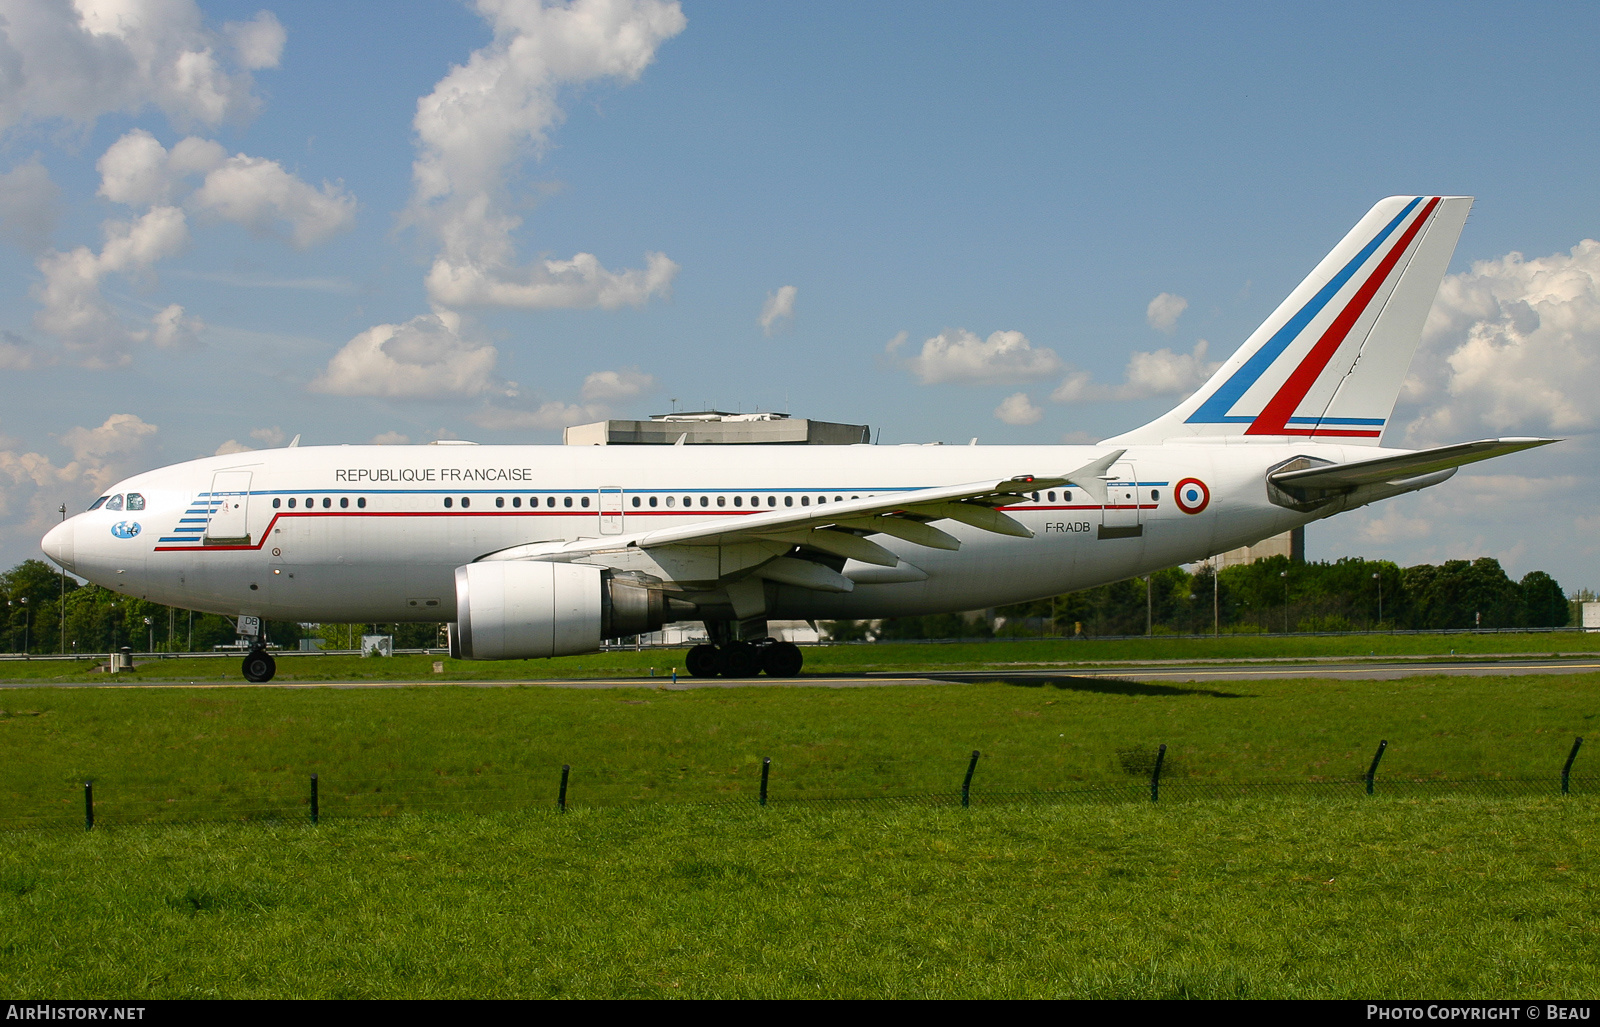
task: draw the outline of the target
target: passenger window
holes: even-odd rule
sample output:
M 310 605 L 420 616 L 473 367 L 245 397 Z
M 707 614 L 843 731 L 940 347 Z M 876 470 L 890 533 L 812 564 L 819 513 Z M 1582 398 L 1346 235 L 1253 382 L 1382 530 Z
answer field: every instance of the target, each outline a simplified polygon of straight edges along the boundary
M 810 496 L 801 496 L 801 506 L 810 506 Z
M 348 497 L 341 497 L 339 503 L 341 509 L 348 508 L 349 506 L 349 501 Z
M 287 502 L 288 509 L 292 509 L 296 508 L 297 502 L 296 498 L 289 498 Z
M 462 497 L 461 501 L 461 505 L 463 509 L 470 507 L 470 497 Z
M 581 498 L 581 507 L 588 508 L 590 504 L 589 497 L 585 496 Z
M 495 504 L 497 508 L 504 508 L 504 497 L 496 497 Z
M 1063 502 L 1072 502 L 1072 494 L 1069 489 L 1069 491 L 1064 491 L 1062 495 L 1063 498 Z
M 512 497 L 512 504 L 513 508 L 520 508 L 522 504 L 521 497 Z
M 547 508 L 553 508 L 556 504 L 556 500 L 554 496 L 549 496 L 546 500 L 546 504 Z M 569 499 L 568 505 L 570 505 L 570 501 Z
M 94 502 L 88 510 L 91 511 L 98 509 L 107 504 L 109 497 L 102 496 Z
M 658 505 L 658 498 L 652 495 L 649 499 L 649 506 L 653 508 Z
M 305 507 L 309 509 L 315 507 L 315 499 L 312 497 L 307 497 L 305 501 Z
M 717 500 L 717 504 L 720 508 L 726 506 L 727 501 L 725 496 L 718 495 Z
M 1047 499 L 1052 503 L 1056 501 L 1056 493 L 1052 491 L 1047 493 Z
M 1151 501 L 1159 501 L 1159 490 L 1151 490 Z
M 443 501 L 443 504 L 446 509 L 453 507 L 453 498 L 446 496 Z M 293 501 L 291 499 L 291 506 Z
M 794 498 L 792 495 L 784 496 L 784 504 L 788 507 L 792 507 Z
M 144 497 L 138 493 L 128 493 L 126 499 L 126 509 L 129 511 L 142 511 L 145 507 Z
M 705 496 L 700 496 L 700 507 L 707 507 L 709 504 L 709 498 Z
M 281 499 L 277 498 L 272 499 L 272 507 L 276 509 L 280 508 L 281 504 Z
M 818 504 L 821 505 L 825 504 L 827 501 L 825 496 L 818 496 Z
M 676 501 L 676 497 L 668 496 L 666 499 L 666 505 L 669 509 L 675 507 Z
M 322 506 L 326 509 L 331 508 L 332 504 L 332 501 L 330 497 L 324 497 L 322 501 Z
M 1034 502 L 1038 502 L 1040 499 L 1040 493 L 1036 492 L 1031 494 L 1031 497 Z
M 734 496 L 734 507 L 743 507 L 743 497 L 739 496 Z
M 119 511 L 123 509 L 123 496 L 119 494 L 112 497 L 107 501 L 105 509 L 113 511 Z
M 767 505 L 773 507 L 777 506 L 777 500 L 775 496 L 769 496 L 767 500 Z
M 357 506 L 360 508 L 366 508 L 366 500 L 363 496 L 357 499 Z
M 641 498 L 635 495 L 632 499 L 632 507 L 637 508 L 641 506 Z

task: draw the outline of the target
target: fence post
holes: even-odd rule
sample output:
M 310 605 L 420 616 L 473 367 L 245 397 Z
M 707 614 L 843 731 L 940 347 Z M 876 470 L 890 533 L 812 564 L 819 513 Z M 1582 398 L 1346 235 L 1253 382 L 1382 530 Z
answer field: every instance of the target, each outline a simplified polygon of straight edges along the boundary
M 558 800 L 558 805 L 559 809 L 563 814 L 566 810 L 566 799 L 570 765 L 563 765 Z
M 1374 790 L 1374 779 L 1379 763 L 1387 745 L 1387 740 L 1381 740 L 1365 778 L 1366 794 L 1372 795 Z
M 319 820 L 319 781 L 318 774 L 314 773 L 310 777 L 310 818 L 313 825 L 317 824 Z
M 1167 746 L 1161 743 L 1158 750 L 1150 782 L 1151 799 L 1153 803 L 1158 801 L 1160 774 Z
M 93 794 L 92 789 L 92 782 L 85 782 L 84 787 L 85 809 L 86 831 L 92 830 L 94 823 Z
M 968 808 L 971 783 L 980 754 L 976 749 L 971 754 L 969 765 L 962 787 L 961 804 L 963 808 Z
M 1574 761 L 1583 741 L 1582 736 L 1577 736 L 1562 770 L 1561 783 L 1561 792 L 1564 796 L 1569 793 L 1570 772 Z
M 768 784 L 771 761 L 771 758 L 764 758 L 762 768 L 759 799 L 759 804 L 764 807 L 767 803 L 768 791 Z

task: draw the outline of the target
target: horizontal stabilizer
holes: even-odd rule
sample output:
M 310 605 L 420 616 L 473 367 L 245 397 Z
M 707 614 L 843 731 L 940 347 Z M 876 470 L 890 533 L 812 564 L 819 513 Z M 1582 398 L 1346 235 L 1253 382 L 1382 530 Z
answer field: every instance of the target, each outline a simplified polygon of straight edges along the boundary
M 1533 438 L 1507 438 L 1466 443 L 1376 459 L 1278 472 L 1269 476 L 1274 485 L 1299 489 L 1344 490 L 1366 485 L 1404 480 L 1515 452 L 1549 444 L 1560 440 Z

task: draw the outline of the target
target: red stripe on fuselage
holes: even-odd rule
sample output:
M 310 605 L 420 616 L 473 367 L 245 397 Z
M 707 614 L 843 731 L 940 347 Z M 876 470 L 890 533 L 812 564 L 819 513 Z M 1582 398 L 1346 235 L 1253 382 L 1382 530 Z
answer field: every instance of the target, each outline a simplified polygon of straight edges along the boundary
M 1434 197 L 1359 290 L 1244 433 L 1248 435 L 1346 435 L 1343 431 L 1314 429 L 1304 432 L 1286 430 L 1288 422 L 1382 285 L 1440 202 L 1441 197 Z

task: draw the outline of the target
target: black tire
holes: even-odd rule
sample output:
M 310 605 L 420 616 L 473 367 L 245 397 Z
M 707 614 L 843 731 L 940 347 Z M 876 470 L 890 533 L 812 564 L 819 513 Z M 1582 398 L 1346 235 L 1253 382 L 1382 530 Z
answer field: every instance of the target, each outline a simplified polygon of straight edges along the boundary
M 264 683 L 269 681 L 274 677 L 276 668 L 274 658 L 267 653 L 262 651 L 254 651 L 247 655 L 242 662 L 242 672 L 247 681 L 254 683 Z
M 803 654 L 799 647 L 790 642 L 776 641 L 762 648 L 762 668 L 768 676 L 785 678 L 796 676 L 800 673 L 804 660 Z
M 685 668 L 692 677 L 713 677 L 718 675 L 721 663 L 718 651 L 712 644 L 701 644 L 693 647 L 687 652 Z
M 762 670 L 762 654 L 759 648 L 748 643 L 736 642 L 723 647 L 720 651 L 722 676 L 728 678 L 750 678 L 758 676 Z

